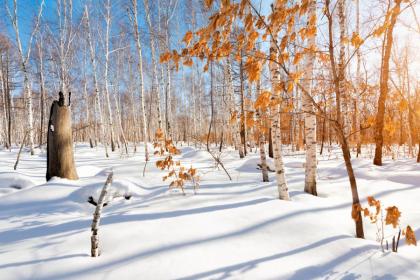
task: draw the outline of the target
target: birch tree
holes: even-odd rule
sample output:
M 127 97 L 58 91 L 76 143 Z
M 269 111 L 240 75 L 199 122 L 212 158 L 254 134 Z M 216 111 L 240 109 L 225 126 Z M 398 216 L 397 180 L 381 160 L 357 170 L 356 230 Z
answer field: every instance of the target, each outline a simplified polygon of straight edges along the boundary
M 99 117 L 99 122 L 98 124 L 100 128 L 100 140 L 105 148 L 105 153 L 106 157 L 109 157 L 107 145 L 105 137 L 105 130 L 103 116 L 102 112 L 101 99 L 99 90 L 99 86 L 97 74 L 97 62 L 95 52 L 94 44 L 92 38 L 90 23 L 89 16 L 89 11 L 87 5 L 85 5 L 85 10 L 84 14 L 86 23 L 87 39 L 89 46 L 90 55 L 93 73 L 94 86 L 95 96 L 96 105 Z
M 309 193 L 313 195 L 317 195 L 316 180 L 317 158 L 316 122 L 316 118 L 313 104 L 309 96 L 303 93 L 302 98 L 302 106 L 304 113 L 306 153 L 305 178 L 305 192 Z M 313 52 L 308 55 L 304 71 L 305 79 L 304 85 L 310 95 L 312 95 L 312 84 L 315 53 Z M 316 0 L 311 0 L 309 4 L 309 9 L 311 12 L 308 16 L 308 28 L 312 28 L 316 30 Z M 307 43 L 307 48 L 311 49 L 316 47 L 316 35 L 315 35 L 308 38 Z
M 281 98 L 280 94 L 281 86 L 281 77 L 279 65 L 270 60 L 269 66 L 272 88 L 272 96 L 274 100 L 277 105 L 272 106 L 271 116 L 272 120 L 271 126 L 272 130 L 273 152 L 276 176 L 279 199 L 284 200 L 290 200 L 288 191 L 282 154 L 282 150 L 281 127 L 280 128 L 281 121 L 281 116 L 280 109 L 281 104 L 280 100 Z M 278 57 L 277 43 L 277 38 L 279 30 L 275 29 L 271 31 L 270 46 L 270 57 Z M 274 10 L 279 9 L 275 5 Z
M 145 162 L 147 163 L 149 159 L 148 148 L 147 143 L 149 136 L 147 132 L 147 128 L 145 106 L 144 82 L 143 81 L 143 63 L 142 48 L 139 31 L 137 11 L 137 0 L 131 0 L 132 6 L 132 18 L 131 18 L 133 26 L 136 46 L 138 58 L 138 62 L 137 65 L 140 83 L 139 85 L 140 97 L 140 103 L 142 117 L 143 133 L 143 137 L 145 156 Z
M 348 95 L 346 89 L 346 65 L 345 58 L 346 52 L 345 54 L 346 47 L 345 43 L 346 37 L 346 17 L 345 10 L 346 0 L 338 0 L 337 6 L 338 12 L 339 29 L 340 33 L 339 38 L 339 47 L 338 70 L 338 74 L 340 87 L 340 91 L 342 94 L 340 101 L 340 104 L 336 104 L 340 109 L 342 113 L 342 118 L 341 120 L 343 125 L 344 133 L 346 137 L 350 134 L 349 132 L 350 130 L 348 112 Z
M 151 16 L 151 11 L 149 5 L 149 0 L 143 0 L 145 9 L 146 17 L 150 35 L 149 36 L 151 54 L 152 64 L 152 93 L 156 95 L 156 106 L 158 121 L 158 128 L 162 130 L 161 104 L 161 95 L 160 88 L 158 80 L 158 72 L 156 52 L 155 45 L 155 30 L 152 23 Z
M 108 120 L 110 135 L 111 147 L 111 151 L 115 151 L 115 136 L 113 118 L 113 113 L 110 99 L 109 84 L 109 63 L 110 50 L 109 50 L 111 21 L 111 4 L 110 0 L 107 0 L 105 7 L 106 12 L 105 17 L 106 26 L 104 48 L 105 63 L 104 68 L 104 76 L 105 100 L 107 108 L 108 114 Z

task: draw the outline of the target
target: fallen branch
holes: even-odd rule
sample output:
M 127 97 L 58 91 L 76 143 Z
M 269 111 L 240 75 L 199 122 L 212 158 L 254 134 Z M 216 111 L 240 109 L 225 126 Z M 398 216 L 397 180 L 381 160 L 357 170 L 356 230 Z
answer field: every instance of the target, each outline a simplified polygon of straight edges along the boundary
M 102 209 L 104 206 L 104 199 L 107 193 L 108 189 L 108 187 L 112 184 L 113 176 L 113 171 L 111 171 L 106 180 L 98 200 L 96 208 L 94 213 L 93 218 L 91 229 L 92 233 L 91 240 L 91 255 L 92 257 L 96 257 L 100 255 L 99 248 L 99 241 L 98 234 L 100 218 Z
M 14 166 L 14 170 L 16 170 L 19 162 L 21 153 L 24 145 L 26 141 L 27 136 L 29 132 L 29 130 L 27 130 L 24 135 L 24 137 L 19 150 L 16 161 Z

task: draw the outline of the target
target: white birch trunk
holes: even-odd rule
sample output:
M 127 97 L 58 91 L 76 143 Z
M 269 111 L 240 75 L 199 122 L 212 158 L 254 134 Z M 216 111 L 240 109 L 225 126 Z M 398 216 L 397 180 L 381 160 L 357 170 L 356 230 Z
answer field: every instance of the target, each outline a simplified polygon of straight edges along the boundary
M 260 108 L 257 111 L 257 122 L 259 123 L 258 140 L 259 149 L 260 155 L 261 167 L 263 182 L 269 182 L 268 172 L 268 168 L 266 159 L 265 146 L 264 125 L 263 117 L 263 113 Z M 261 81 L 259 81 L 257 85 L 257 88 L 258 96 L 261 92 Z
M 157 61 L 155 47 L 155 35 L 152 23 L 150 14 L 151 12 L 149 8 L 149 4 L 148 0 L 143 0 L 144 2 L 145 10 L 146 14 L 146 18 L 150 34 L 150 46 L 151 50 L 152 68 L 152 92 L 157 94 L 156 95 L 157 99 L 156 101 L 157 105 L 156 107 L 158 120 L 158 129 L 162 129 L 161 105 L 161 95 L 160 88 L 158 80 L 158 74 Z
M 105 46 L 105 63 L 104 72 L 105 94 L 105 99 L 107 107 L 108 115 L 108 119 L 110 132 L 111 150 L 111 151 L 115 151 L 115 137 L 113 119 L 113 115 L 112 108 L 110 100 L 109 85 L 109 79 L 108 75 L 109 69 L 109 54 L 110 56 L 109 47 L 109 38 L 111 17 L 110 14 L 111 7 L 110 4 L 110 0 L 108 0 L 106 6 L 106 17 L 105 19 L 106 23 Z
M 273 151 L 274 161 L 276 173 L 277 184 L 279 199 L 284 200 L 290 200 L 288 191 L 287 182 L 286 182 L 284 165 L 282 155 L 282 148 L 281 129 L 280 125 L 281 121 L 280 107 L 280 103 L 273 107 L 271 112 L 272 122 L 272 131 Z M 272 95 L 275 100 L 279 100 L 281 98 L 279 90 L 280 86 L 280 74 L 279 67 L 275 62 L 270 62 L 269 67 L 272 83 Z M 270 57 L 277 57 L 277 50 L 276 46 L 277 38 L 277 31 L 273 33 L 276 37 L 271 39 L 270 48 Z
M 313 104 L 310 96 L 302 93 L 302 106 L 304 113 L 305 132 L 306 154 L 305 179 L 305 184 L 304 191 L 313 195 L 317 195 L 316 181 L 317 159 L 317 150 L 316 127 L 316 118 Z M 314 65 L 315 53 L 311 53 L 307 56 L 307 60 L 304 71 L 304 86 L 310 95 L 312 92 L 313 66 Z M 311 0 L 309 10 L 312 10 L 308 17 L 316 16 L 316 1 Z M 308 48 L 316 44 L 315 35 L 309 38 L 307 42 Z
M 93 69 L 93 75 L 95 91 L 95 97 L 98 110 L 99 117 L 99 121 L 98 125 L 100 126 L 100 140 L 103 144 L 105 148 L 105 151 L 106 157 L 109 157 L 106 139 L 105 138 L 105 128 L 103 124 L 103 122 L 104 124 L 101 104 L 97 74 L 97 65 L 94 47 L 91 34 L 89 18 L 89 14 L 88 9 L 86 4 L 85 7 L 85 14 L 87 26 L 87 33 L 90 52 L 91 62 Z
M 231 66 L 231 62 L 229 58 L 228 58 L 225 65 L 225 74 L 227 78 L 227 89 L 229 104 L 230 108 L 229 109 L 231 117 L 235 115 L 235 119 L 233 121 L 233 139 L 235 148 L 238 148 L 240 157 L 243 158 L 244 154 L 243 147 L 240 142 L 240 130 L 238 122 L 237 113 L 235 107 L 235 101 L 233 83 L 232 71 Z
M 338 71 L 340 92 L 342 93 L 342 120 L 338 120 L 343 124 L 344 133 L 346 137 L 350 134 L 350 126 L 348 112 L 349 107 L 348 102 L 349 104 L 348 92 L 345 86 L 345 43 L 344 43 L 346 36 L 346 19 L 345 10 L 346 0 L 338 0 L 338 14 L 339 20 L 340 40 L 339 47 L 340 45 L 339 52 L 339 67 Z
M 87 129 L 87 133 L 91 149 L 92 147 L 93 149 L 92 129 L 92 127 L 90 117 L 90 112 L 88 95 L 87 88 L 86 66 L 86 60 L 87 52 L 85 48 L 83 60 L 83 65 L 84 69 L 83 71 L 84 79 L 83 83 L 84 83 L 83 91 L 83 95 L 85 100 L 85 112 L 86 122 L 88 126 L 86 129 Z
M 137 65 L 139 74 L 140 84 L 140 98 L 142 115 L 144 144 L 145 152 L 145 160 L 147 163 L 149 159 L 147 142 L 148 140 L 147 125 L 146 120 L 144 90 L 143 73 L 142 48 L 140 38 L 138 27 L 137 8 L 137 0 L 132 0 L 133 10 L 134 15 L 133 16 L 133 25 L 135 37 L 138 56 L 138 63 Z

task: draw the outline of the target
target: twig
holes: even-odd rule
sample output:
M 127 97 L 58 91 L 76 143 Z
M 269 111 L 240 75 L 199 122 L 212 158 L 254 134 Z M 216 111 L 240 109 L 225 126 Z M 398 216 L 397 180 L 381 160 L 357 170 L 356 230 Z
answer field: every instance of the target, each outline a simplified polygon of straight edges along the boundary
M 29 132 L 29 130 L 27 130 L 24 135 L 24 137 L 19 150 L 16 161 L 14 166 L 14 170 L 16 170 L 19 162 L 21 153 L 24 145 L 26 141 L 27 136 Z

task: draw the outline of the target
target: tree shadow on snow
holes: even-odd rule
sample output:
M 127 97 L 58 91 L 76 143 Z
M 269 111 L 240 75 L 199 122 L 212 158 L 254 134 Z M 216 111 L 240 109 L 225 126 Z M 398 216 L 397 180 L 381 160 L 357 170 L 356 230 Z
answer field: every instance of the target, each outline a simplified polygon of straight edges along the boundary
M 330 237 L 313 243 L 309 245 L 305 246 L 285 252 L 276 254 L 273 255 L 244 262 L 233 265 L 227 266 L 204 272 L 180 278 L 184 280 L 189 280 L 205 278 L 218 275 L 217 279 L 224 279 L 232 277 L 234 272 L 239 272 L 243 273 L 256 268 L 260 264 L 265 262 L 278 260 L 282 258 L 301 253 L 308 250 L 311 250 L 324 245 L 338 240 L 352 238 L 352 237 L 344 235 L 339 235 Z M 321 269 L 311 269 L 311 266 L 310 269 L 290 278 L 291 279 L 309 279 L 318 276 L 325 276 L 325 271 Z M 333 262 L 331 268 L 340 263 L 353 256 L 357 253 L 353 250 L 348 254 L 344 255 Z M 355 249 L 362 252 L 375 248 L 372 244 Z M 347 278 L 350 279 L 358 279 L 356 278 Z M 329 266 L 325 268 L 331 267 Z
M 268 198 L 261 198 L 237 203 L 225 204 L 189 209 L 173 211 L 151 213 L 124 215 L 112 213 L 104 216 L 101 223 L 104 225 L 128 222 L 136 222 L 150 220 L 167 219 L 182 216 L 199 214 L 209 212 L 221 211 L 229 209 L 233 209 L 262 203 L 272 200 Z M 13 229 L 6 231 L 0 232 L 0 244 L 3 244 L 11 242 L 16 242 L 28 239 L 40 237 L 44 237 L 49 235 L 64 234 L 67 232 L 73 233 L 87 230 L 91 222 L 91 219 L 78 219 L 63 223 L 54 225 L 44 224 L 30 228 Z
M 125 256 L 117 260 L 104 262 L 94 266 L 87 267 L 72 271 L 68 271 L 44 278 L 40 277 L 39 280 L 48 279 L 61 279 L 76 278 L 81 275 L 85 275 L 89 273 L 97 273 L 105 269 L 112 270 L 112 267 L 120 267 L 123 265 L 139 261 L 145 258 L 149 258 L 164 253 L 171 252 L 199 245 L 222 240 L 226 240 L 240 236 L 252 233 L 275 223 L 278 223 L 284 220 L 308 213 L 313 213 L 327 211 L 329 211 L 349 205 L 344 204 L 332 207 L 313 208 L 297 211 L 273 218 L 268 219 L 259 223 L 248 226 L 241 229 L 232 231 L 203 238 L 199 238 L 194 240 L 185 241 L 153 248 L 137 253 Z M 103 217 L 104 224 L 108 224 L 131 221 L 137 221 L 142 218 L 145 220 L 150 219 L 160 219 L 159 213 L 144 215 L 134 215 L 123 217 L 119 216 L 113 217 Z M 289 255 L 294 252 L 295 254 L 321 245 L 336 240 L 344 238 L 354 238 L 350 236 L 342 235 L 325 239 L 299 249 L 295 249 L 290 252 L 281 253 L 277 255 L 267 257 L 269 260 L 283 257 Z M 365 247 L 365 251 L 372 248 L 377 248 L 377 246 L 370 245 Z M 180 215 L 188 215 L 188 212 L 181 212 Z M 169 217 L 174 215 L 164 214 Z
M 29 261 L 17 262 L 12 263 L 0 264 L 0 269 L 2 269 L 14 267 L 29 265 L 31 265 L 48 262 L 61 260 L 66 259 L 81 257 L 86 257 L 90 255 L 86 254 L 70 254 L 68 255 L 67 255 L 55 257 L 40 259 L 33 260 Z

